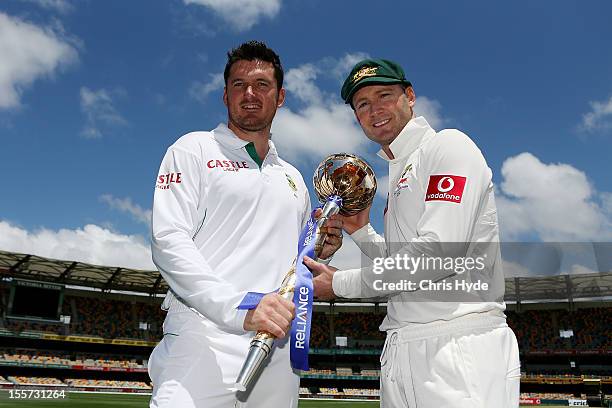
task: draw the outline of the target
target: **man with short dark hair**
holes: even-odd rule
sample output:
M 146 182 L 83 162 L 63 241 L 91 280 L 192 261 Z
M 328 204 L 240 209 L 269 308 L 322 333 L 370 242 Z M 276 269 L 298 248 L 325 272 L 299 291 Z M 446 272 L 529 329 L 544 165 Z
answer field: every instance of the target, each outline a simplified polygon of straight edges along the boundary
M 251 407 L 297 407 L 299 378 L 290 366 L 287 336 L 295 311 L 294 304 L 274 292 L 291 266 L 297 251 L 299 234 L 310 214 L 310 201 L 308 191 L 299 171 L 279 157 L 270 136 L 271 124 L 277 110 L 284 103 L 283 72 L 278 55 L 261 42 L 250 41 L 228 53 L 223 100 L 228 112 L 228 125 L 222 124 L 210 132 L 191 132 L 178 139 L 167 151 L 160 168 L 155 191 L 152 221 L 152 258 L 170 288 L 163 304 L 168 313 L 164 323 L 164 337 L 154 350 L 149 361 L 149 373 L 154 385 L 150 407 L 210 408 Z M 278 339 L 270 360 L 252 389 L 237 394 L 232 388 L 247 354 L 254 331 L 267 331 Z M 341 225 L 337 219 L 327 222 L 328 238 L 320 258 L 329 258 L 341 244 Z M 238 309 L 248 292 L 267 293 L 255 308 L 250 310 Z
M 342 86 L 341 96 L 353 109 L 358 122 L 369 139 L 380 145 L 379 156 L 389 163 L 389 191 L 384 217 L 384 238 L 377 234 L 369 222 L 369 209 L 351 217 L 345 217 L 343 226 L 367 257 L 374 261 L 375 266 L 341 271 L 309 260 L 305 262 L 316 276 L 314 283 L 315 296 L 321 299 L 373 297 L 387 297 L 387 315 L 380 328 L 388 335 L 381 357 L 381 407 L 404 407 L 447 408 L 451 407 L 508 408 L 518 406 L 520 371 L 517 341 L 505 318 L 503 297 L 504 287 L 492 175 L 481 152 L 469 137 L 456 129 L 433 130 L 424 118 L 414 115 L 415 93 L 401 66 L 389 60 L 367 59 L 356 64 Z M 488 289 L 477 292 L 470 290 L 477 282 Z

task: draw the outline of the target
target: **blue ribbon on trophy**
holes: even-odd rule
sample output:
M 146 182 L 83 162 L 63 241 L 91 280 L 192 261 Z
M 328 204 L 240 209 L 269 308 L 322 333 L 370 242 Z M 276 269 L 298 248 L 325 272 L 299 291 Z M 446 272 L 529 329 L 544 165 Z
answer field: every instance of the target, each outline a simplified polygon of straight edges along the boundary
M 318 222 L 314 217 L 315 211 L 312 212 L 310 218 L 300 236 L 298 247 L 298 255 L 296 263 L 296 279 L 293 300 L 296 307 L 296 316 L 292 323 L 291 331 L 290 354 L 291 364 L 293 368 L 303 370 L 309 370 L 308 357 L 312 313 L 313 293 L 312 274 L 308 268 L 304 265 L 303 260 L 304 256 L 316 259 L 315 244 L 317 240 L 317 232 L 319 228 L 329 216 L 338 212 L 342 204 L 342 198 L 336 195 L 329 197 L 323 209 L 323 213 Z

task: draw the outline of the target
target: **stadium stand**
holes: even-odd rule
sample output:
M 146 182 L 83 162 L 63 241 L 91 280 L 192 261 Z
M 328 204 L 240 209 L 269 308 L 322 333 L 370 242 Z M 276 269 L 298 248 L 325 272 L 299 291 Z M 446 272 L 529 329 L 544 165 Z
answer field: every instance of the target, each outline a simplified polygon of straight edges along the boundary
M 345 388 L 344 391 L 344 395 L 351 396 L 372 396 L 379 397 L 380 393 L 380 389 L 363 389 L 349 388 Z
M 29 377 L 19 376 L 15 377 L 9 376 L 8 380 L 18 385 L 31 385 L 54 386 L 59 386 L 63 387 L 67 386 L 63 382 L 56 378 L 42 377 Z
M 130 388 L 147 390 L 151 390 L 152 386 L 144 382 L 130 381 L 103 380 L 83 379 L 66 379 L 65 384 L 69 386 L 81 388 L 91 387 L 92 388 Z
M 311 395 L 312 393 L 309 388 L 305 387 L 300 387 L 299 390 L 299 394 L 302 395 Z

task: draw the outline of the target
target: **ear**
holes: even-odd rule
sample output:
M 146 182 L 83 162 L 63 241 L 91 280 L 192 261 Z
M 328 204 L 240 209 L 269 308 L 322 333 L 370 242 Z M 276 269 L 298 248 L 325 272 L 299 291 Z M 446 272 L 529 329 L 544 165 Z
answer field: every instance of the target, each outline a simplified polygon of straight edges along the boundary
M 284 105 L 285 99 L 285 90 L 286 89 L 282 88 L 279 90 L 277 104 L 277 108 L 279 108 Z
M 405 94 L 407 95 L 409 102 L 410 109 L 411 108 L 413 108 L 415 104 L 416 100 L 416 96 L 414 90 L 412 86 L 408 86 L 405 90 Z
M 228 105 L 227 88 L 225 87 L 224 87 L 223 96 L 223 101 L 225 106 L 227 107 Z

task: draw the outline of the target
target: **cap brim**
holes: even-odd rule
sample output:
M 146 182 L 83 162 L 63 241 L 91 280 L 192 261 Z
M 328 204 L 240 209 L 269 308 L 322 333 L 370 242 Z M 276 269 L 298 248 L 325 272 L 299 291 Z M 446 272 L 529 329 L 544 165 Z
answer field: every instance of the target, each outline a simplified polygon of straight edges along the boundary
M 407 86 L 411 86 L 410 81 L 397 79 L 398 78 L 376 77 L 369 77 L 361 80 L 351 91 L 347 96 L 345 103 L 352 105 L 352 98 L 357 91 L 365 86 L 378 84 L 382 85 L 403 84 Z

